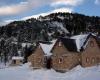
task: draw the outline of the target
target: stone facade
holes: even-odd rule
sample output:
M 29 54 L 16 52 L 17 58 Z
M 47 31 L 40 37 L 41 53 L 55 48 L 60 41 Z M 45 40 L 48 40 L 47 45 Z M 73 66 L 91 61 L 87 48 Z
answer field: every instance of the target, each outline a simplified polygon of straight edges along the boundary
M 12 60 L 10 65 L 13 66 L 18 66 L 22 64 L 23 64 L 23 57 L 14 57 L 16 56 L 12 57 Z
M 88 43 L 85 50 L 82 52 L 81 53 L 81 64 L 83 67 L 87 67 L 97 65 L 100 63 L 100 49 L 96 40 L 96 39 L 91 36 L 88 41 Z
M 57 71 L 65 71 L 71 69 L 77 65 L 79 64 L 79 53 L 73 52 L 68 51 L 62 43 L 63 42 L 57 42 L 53 48 L 52 53 L 53 53 L 52 58 L 52 68 L 56 70 Z
M 45 58 L 44 53 L 40 46 L 38 46 L 34 53 L 28 57 L 28 61 L 31 62 L 33 68 L 44 68 L 45 67 L 45 63 L 43 62 L 45 62 Z
M 44 53 L 41 47 L 39 45 L 37 48 L 34 53 L 30 56 L 29 56 L 28 60 L 32 63 L 33 68 L 47 68 L 47 66 L 52 68 L 57 71 L 61 71 L 64 72 L 71 69 L 76 66 L 79 65 L 83 66 L 84 67 L 88 67 L 98 65 L 100 62 L 100 47 L 98 45 L 96 38 L 95 38 L 92 36 L 90 36 L 86 41 L 85 45 L 87 46 L 84 48 L 85 49 L 79 52 L 72 50 L 72 51 L 68 49 L 67 48 L 63 42 L 59 40 L 57 40 L 51 51 L 52 55 L 48 57 L 44 55 Z M 69 46 L 74 46 L 72 45 L 66 45 Z

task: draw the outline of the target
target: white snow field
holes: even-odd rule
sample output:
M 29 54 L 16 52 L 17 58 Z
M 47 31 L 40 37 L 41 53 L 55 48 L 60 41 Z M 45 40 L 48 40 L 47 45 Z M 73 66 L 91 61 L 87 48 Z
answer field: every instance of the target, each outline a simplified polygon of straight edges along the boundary
M 28 64 L 24 64 L 23 66 L 12 67 L 8 67 L 3 69 L 0 69 L 0 80 L 100 80 L 100 66 L 96 66 L 87 68 L 83 68 L 80 66 L 78 66 L 71 70 L 65 73 L 61 73 L 57 72 L 56 71 L 52 69 L 50 70 L 44 69 L 40 69 L 34 70 L 29 67 L 29 63 L 26 63 Z

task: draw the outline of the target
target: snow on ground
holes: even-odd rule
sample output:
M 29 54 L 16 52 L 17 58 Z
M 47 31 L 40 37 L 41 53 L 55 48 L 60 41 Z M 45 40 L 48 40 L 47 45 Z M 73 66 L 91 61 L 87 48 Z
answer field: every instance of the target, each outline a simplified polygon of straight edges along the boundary
M 2 69 L 0 69 L 0 80 L 28 80 L 30 70 L 28 66 L 29 65 L 25 65 L 21 66 L 15 67 L 10 67 Z
M 100 80 L 100 66 L 96 66 L 88 68 L 83 68 L 80 66 L 78 66 L 71 70 L 65 73 L 61 73 L 57 72 L 52 69 L 51 70 L 43 69 L 34 70 L 29 67 L 29 64 L 24 64 L 26 65 L 16 67 L 12 67 L 1 69 L 0 70 L 0 80 Z
M 0 69 L 7 68 L 9 65 L 9 63 L 4 64 L 6 63 L 1 63 L 0 61 Z

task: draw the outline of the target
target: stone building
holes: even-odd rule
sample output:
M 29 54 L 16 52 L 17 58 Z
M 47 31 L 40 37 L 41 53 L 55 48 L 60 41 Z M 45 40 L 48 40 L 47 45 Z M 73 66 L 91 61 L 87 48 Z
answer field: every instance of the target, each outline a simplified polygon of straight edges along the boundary
M 81 34 L 83 35 L 79 35 L 73 36 L 69 38 L 60 38 L 56 40 L 52 41 L 48 43 L 49 42 L 40 42 L 35 51 L 35 52 L 31 53 L 33 54 L 29 56 L 28 59 L 32 64 L 32 67 L 35 68 L 52 68 L 57 71 L 61 71 L 64 72 L 71 69 L 76 66 L 79 65 L 81 65 L 83 67 L 88 67 L 98 65 L 100 62 L 100 47 L 99 43 L 100 41 L 99 41 L 97 36 L 93 34 Z
M 65 72 L 66 70 L 70 70 L 71 69 L 77 65 L 79 64 L 79 52 L 78 54 L 76 44 L 74 39 L 62 38 L 61 38 L 57 40 L 51 51 L 52 53 L 52 68 L 56 70 L 56 71 L 60 71 Z
M 85 40 L 83 47 L 82 45 L 81 58 L 80 56 L 81 60 L 81 65 L 84 67 L 88 67 L 92 66 L 97 65 L 100 63 L 100 47 L 98 38 L 95 36 L 90 34 L 87 38 L 86 41 Z
M 52 56 L 51 52 L 50 52 L 53 46 L 56 41 L 56 40 L 49 42 L 41 42 L 43 41 L 39 42 L 39 44 L 36 49 L 33 53 L 31 53 L 33 54 L 28 57 L 28 61 L 31 62 L 32 66 L 32 67 L 37 69 L 38 68 L 51 68 L 51 54 Z
M 13 56 L 11 62 L 11 66 L 18 66 L 23 64 L 23 57 L 15 56 Z

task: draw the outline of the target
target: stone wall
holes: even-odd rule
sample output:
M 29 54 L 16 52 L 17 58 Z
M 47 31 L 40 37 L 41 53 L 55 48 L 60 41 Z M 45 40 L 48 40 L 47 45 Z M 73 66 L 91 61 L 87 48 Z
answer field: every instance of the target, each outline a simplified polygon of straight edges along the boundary
M 52 68 L 58 71 L 64 71 L 72 69 L 74 67 L 79 64 L 79 56 L 76 52 L 75 54 L 71 53 L 73 54 L 68 54 L 60 56 L 52 56 Z
M 81 62 L 83 67 L 95 66 L 96 65 L 100 63 L 100 49 L 95 39 L 94 38 L 90 38 L 85 50 L 81 53 Z
M 35 51 L 31 56 L 30 55 L 28 59 L 29 61 L 30 62 L 31 62 L 33 68 L 43 68 L 45 66 L 44 63 L 44 58 L 45 58 L 43 50 L 42 51 L 41 47 L 38 47 Z
M 57 42 L 54 47 L 52 51 L 53 55 L 52 56 L 52 68 L 59 71 L 65 71 L 70 69 L 74 67 L 79 64 L 79 53 L 73 52 L 68 51 L 64 46 L 64 45 L 60 43 L 60 44 L 59 46 L 59 42 Z M 69 44 L 69 46 L 70 46 L 70 45 Z

